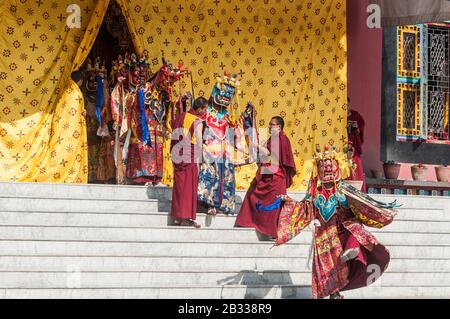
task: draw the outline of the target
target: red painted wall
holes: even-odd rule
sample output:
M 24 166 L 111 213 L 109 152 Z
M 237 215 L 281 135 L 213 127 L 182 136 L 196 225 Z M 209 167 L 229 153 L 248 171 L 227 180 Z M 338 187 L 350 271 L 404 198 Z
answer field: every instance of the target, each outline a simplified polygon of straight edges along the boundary
M 366 123 L 365 134 L 365 142 L 363 146 L 363 154 L 362 159 L 365 173 L 367 177 L 373 177 L 371 171 L 374 169 L 383 171 L 380 158 L 381 150 L 381 98 L 382 54 L 382 29 L 368 29 L 366 23 L 368 15 L 367 7 L 372 0 L 347 0 L 347 27 L 348 61 L 347 65 L 348 71 L 348 94 L 351 99 L 352 109 L 357 111 L 362 115 Z M 402 164 L 399 180 L 412 180 L 410 168 L 412 164 Z M 427 180 L 432 181 L 436 181 L 435 168 L 431 165 L 427 165 L 429 168 L 427 174 Z
M 347 0 L 347 27 L 348 61 L 347 65 L 348 71 L 348 94 L 351 99 L 352 108 L 360 113 L 363 117 L 366 123 L 362 160 L 366 177 L 372 177 L 371 169 L 377 169 L 382 170 L 382 164 L 380 158 L 381 98 L 382 53 L 382 33 L 381 29 L 368 29 L 366 22 L 368 16 L 367 7 L 371 1 L 367 0 Z

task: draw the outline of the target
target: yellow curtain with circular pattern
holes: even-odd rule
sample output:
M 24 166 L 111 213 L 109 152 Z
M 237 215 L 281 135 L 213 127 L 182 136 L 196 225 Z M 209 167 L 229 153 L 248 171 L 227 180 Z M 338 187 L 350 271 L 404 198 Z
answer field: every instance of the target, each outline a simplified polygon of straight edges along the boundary
M 7 181 L 87 183 L 87 157 L 86 126 L 82 113 L 84 106 L 83 97 L 78 87 L 70 79 L 71 72 L 79 67 L 87 56 L 100 28 L 109 0 L 6 0 L 0 6 L 0 180 Z M 80 17 L 80 27 L 73 24 Z

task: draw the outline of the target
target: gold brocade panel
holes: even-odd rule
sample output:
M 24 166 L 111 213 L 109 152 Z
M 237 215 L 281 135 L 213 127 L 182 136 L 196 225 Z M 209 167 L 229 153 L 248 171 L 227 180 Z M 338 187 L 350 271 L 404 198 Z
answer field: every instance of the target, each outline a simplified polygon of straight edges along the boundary
M 346 64 L 346 2 L 342 0 L 287 1 L 275 0 L 242 0 L 238 1 L 224 0 L 205 1 L 197 0 L 185 1 L 181 0 L 159 1 L 119 0 L 138 51 L 147 53 L 154 72 L 161 66 L 161 49 L 165 52 L 166 57 L 174 63 L 181 62 L 193 71 L 195 95 L 209 97 L 217 74 L 222 74 L 225 69 L 237 73 L 242 79 L 240 99 L 242 108 L 233 112 L 241 112 L 247 101 L 253 101 L 257 109 L 258 128 L 266 128 L 272 116 L 281 115 L 287 124 L 285 130 L 291 141 L 299 173 L 294 180 L 293 190 L 306 189 L 312 166 L 306 165 L 313 155 L 315 145 L 328 143 L 342 148 L 346 143 L 346 111 L 347 87 Z M 238 189 L 246 189 L 254 176 L 256 166 L 250 165 L 236 168 Z M 191 91 L 190 81 L 182 81 L 182 90 Z M 166 171 L 165 180 L 172 180 Z
M 8 181 L 55 182 L 87 183 L 86 127 L 82 116 L 83 104 L 83 97 L 76 84 L 70 81 L 70 73 L 81 65 L 89 52 L 103 19 L 109 0 L 9 0 L 1 2 L 0 11 L 0 180 Z M 70 17 L 76 17 L 77 11 L 66 12 L 69 5 L 78 5 L 81 21 L 80 27 L 70 28 L 67 22 L 73 21 Z

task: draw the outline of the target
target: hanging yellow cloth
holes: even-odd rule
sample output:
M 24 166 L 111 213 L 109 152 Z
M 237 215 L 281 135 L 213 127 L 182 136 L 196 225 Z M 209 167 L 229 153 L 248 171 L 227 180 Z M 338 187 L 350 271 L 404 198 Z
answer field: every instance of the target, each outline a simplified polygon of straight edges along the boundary
M 87 139 L 86 124 L 84 119 L 81 115 L 84 109 L 84 101 L 82 92 L 75 82 L 70 80 L 69 86 L 64 92 L 55 109 L 54 113 L 47 116 L 54 121 L 49 135 L 43 140 L 48 143 L 39 148 L 39 150 L 35 157 L 30 159 L 33 166 L 29 173 L 26 177 L 28 181 L 33 181 L 40 182 L 44 181 L 74 183 L 87 183 Z M 57 155 L 63 153 L 63 158 Z M 71 135 L 66 133 L 71 131 Z
M 82 2 L 70 0 L 42 0 L 38 2 L 29 0 L 3 1 L 0 7 L 0 28 L 2 35 L 0 39 L 0 180 L 7 181 L 56 182 L 87 183 L 87 161 L 85 123 L 82 114 L 84 104 L 82 94 L 70 78 L 71 71 L 79 67 L 87 56 L 103 19 L 109 0 L 86 0 Z M 80 29 L 74 23 L 79 12 L 81 20 Z M 67 12 L 71 7 L 73 11 Z
M 99 0 L 101 1 L 94 0 L 93 3 L 95 6 L 93 10 L 93 14 L 90 19 L 82 40 L 80 45 L 78 46 L 77 53 L 74 58 L 73 63 L 72 70 L 78 70 L 82 66 L 86 59 L 97 37 L 100 28 L 103 22 L 103 20 L 108 8 L 110 0 Z
M 294 179 L 293 190 L 305 190 L 312 169 L 305 164 L 313 157 L 315 145 L 328 143 L 337 146 L 342 150 L 347 138 L 346 125 L 347 78 L 346 71 L 346 0 L 295 1 L 263 0 L 223 1 L 182 0 L 160 1 L 119 0 L 138 51 L 147 53 L 153 68 L 157 69 L 161 62 L 161 49 L 165 52 L 166 57 L 175 63 L 182 62 L 193 71 L 196 96 L 209 97 L 217 74 L 227 70 L 238 73 L 242 80 L 240 101 L 243 108 L 247 101 L 253 100 L 257 110 L 258 128 L 267 128 L 271 117 L 277 115 L 284 117 L 286 124 L 285 130 L 291 141 L 299 174 Z M 236 169 L 237 185 L 239 189 L 247 188 L 254 175 L 255 166 L 245 166 Z M 183 90 L 191 90 L 189 80 L 183 80 Z
M 163 172 L 162 183 L 170 187 L 173 187 L 173 177 L 174 171 L 172 159 L 171 154 L 171 138 L 172 130 L 171 123 L 173 119 L 173 104 L 169 109 L 166 115 L 167 131 L 167 135 L 163 139 Z

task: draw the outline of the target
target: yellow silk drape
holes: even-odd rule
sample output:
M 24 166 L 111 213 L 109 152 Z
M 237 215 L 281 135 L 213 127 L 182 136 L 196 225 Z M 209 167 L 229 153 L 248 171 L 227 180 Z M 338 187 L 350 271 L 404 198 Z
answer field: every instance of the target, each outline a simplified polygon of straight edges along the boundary
M 33 1 L 29 0 L 11 0 L 3 2 L 0 8 L 0 137 L 0 180 L 17 181 L 87 183 L 86 127 L 82 114 L 84 104 L 82 94 L 70 78 L 71 71 L 79 67 L 87 56 L 103 19 L 109 0 L 62 0 L 58 1 L 50 0 Z M 78 5 L 80 9 L 81 28 L 69 28 L 67 22 L 74 12 L 67 12 L 68 5 Z
M 174 63 L 183 62 L 193 70 L 196 96 L 202 95 L 209 97 L 216 75 L 227 69 L 242 76 L 241 108 L 248 101 L 253 101 L 257 108 L 258 128 L 267 128 L 271 116 L 282 115 L 286 122 L 286 132 L 290 138 L 299 172 L 295 179 L 292 189 L 297 190 L 305 189 L 311 172 L 311 166 L 307 164 L 313 156 L 315 145 L 328 143 L 343 148 L 346 142 L 346 99 L 347 95 L 346 56 L 346 0 L 288 1 L 266 0 L 220 1 L 184 0 L 160 1 L 119 0 L 138 51 L 147 53 L 155 71 L 161 63 L 161 49 L 165 52 L 166 57 Z M 238 189 L 246 188 L 254 175 L 255 166 L 245 166 L 236 169 Z M 183 81 L 183 90 L 191 90 L 189 81 Z

